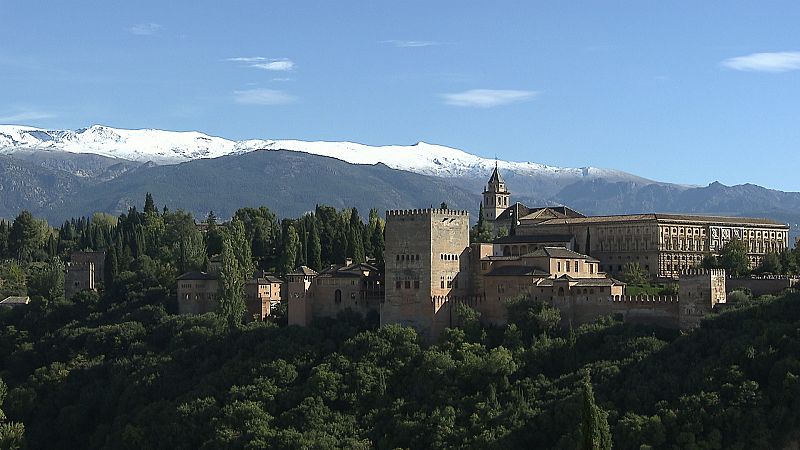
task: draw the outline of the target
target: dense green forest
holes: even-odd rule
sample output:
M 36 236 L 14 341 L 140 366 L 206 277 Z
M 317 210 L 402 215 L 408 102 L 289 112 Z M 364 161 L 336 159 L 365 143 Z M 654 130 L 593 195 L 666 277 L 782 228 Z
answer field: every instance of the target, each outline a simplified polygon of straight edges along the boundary
M 800 296 L 796 294 L 748 301 L 703 323 L 702 327 L 690 333 L 617 323 L 608 318 L 574 329 L 558 330 L 558 312 L 538 303 L 519 300 L 509 303 L 511 323 L 502 328 L 485 328 L 474 311 L 461 308 L 462 328 L 447 330 L 438 342 L 426 346 L 411 328 L 377 325 L 377 317 L 347 314 L 303 328 L 284 326 L 279 315 L 272 321 L 235 324 L 217 312 L 198 316 L 175 316 L 174 276 L 181 270 L 202 267 L 208 257 L 234 242 L 246 242 L 256 266 L 278 271 L 300 262 L 323 265 L 345 256 L 379 255 L 382 249 L 381 222 L 374 214 L 364 223 L 355 211 L 320 207 L 299 219 L 279 220 L 265 209 L 243 209 L 226 225 L 207 217 L 207 234 L 199 235 L 190 214 L 155 209 L 149 196 L 143 212 L 132 211 L 118 218 L 103 216 L 71 221 L 56 231 L 22 213 L 13 224 L 0 227 L 4 239 L 3 290 L 25 291 L 33 299 L 27 308 L 0 309 L 0 448 L 565 448 L 667 448 L 682 449 L 777 448 L 800 438 Z M 107 248 L 110 282 L 100 294 L 84 292 L 68 300 L 63 298 L 63 256 L 75 248 Z

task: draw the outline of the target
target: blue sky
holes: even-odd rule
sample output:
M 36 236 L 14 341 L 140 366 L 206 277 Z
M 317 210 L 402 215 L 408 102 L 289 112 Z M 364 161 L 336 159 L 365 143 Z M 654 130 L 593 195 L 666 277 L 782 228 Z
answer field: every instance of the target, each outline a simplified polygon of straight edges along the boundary
M 557 2 L 373 1 L 231 1 L 46 2 L 0 0 L 0 122 L 59 128 L 77 128 L 98 124 L 127 128 L 195 130 L 234 139 L 252 138 L 355 141 L 370 144 L 409 144 L 422 141 L 452 146 L 483 156 L 575 167 L 588 165 L 620 169 L 657 180 L 703 185 L 716 180 L 728 184 L 752 183 L 800 192 L 800 2 L 756 2 L 636 1 Z

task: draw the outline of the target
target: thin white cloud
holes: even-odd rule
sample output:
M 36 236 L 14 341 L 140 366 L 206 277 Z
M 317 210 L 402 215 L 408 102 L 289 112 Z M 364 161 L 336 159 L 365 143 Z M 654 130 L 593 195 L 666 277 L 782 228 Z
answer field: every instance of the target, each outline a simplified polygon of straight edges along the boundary
M 0 123 L 15 124 L 23 124 L 23 122 L 32 121 L 50 118 L 54 117 L 54 115 L 50 113 L 38 111 L 26 111 L 0 116 Z
M 271 71 L 292 71 L 295 67 L 295 63 L 291 60 L 287 58 L 281 58 L 273 59 L 257 56 L 255 57 L 240 57 L 228 58 L 227 61 L 241 63 L 248 67 Z
M 160 24 L 154 23 L 142 23 L 140 24 L 136 24 L 129 28 L 129 32 L 135 35 L 144 36 L 149 36 L 157 34 L 163 28 Z
M 276 105 L 292 103 L 297 98 L 283 91 L 263 88 L 259 88 L 257 89 L 253 89 L 234 91 L 234 99 L 237 103 L 253 105 Z
M 395 47 L 400 48 L 414 48 L 427 47 L 441 45 L 441 42 L 433 41 L 407 40 L 384 40 L 386 41 L 381 41 L 382 43 L 389 44 Z
M 721 64 L 725 67 L 736 70 L 778 73 L 796 70 L 800 70 L 800 52 L 767 52 L 765 53 L 755 53 L 743 56 L 726 59 Z
M 536 91 L 520 90 L 475 89 L 457 93 L 441 94 L 441 96 L 447 105 L 466 107 L 473 107 L 488 108 L 522 102 L 531 100 L 538 94 Z

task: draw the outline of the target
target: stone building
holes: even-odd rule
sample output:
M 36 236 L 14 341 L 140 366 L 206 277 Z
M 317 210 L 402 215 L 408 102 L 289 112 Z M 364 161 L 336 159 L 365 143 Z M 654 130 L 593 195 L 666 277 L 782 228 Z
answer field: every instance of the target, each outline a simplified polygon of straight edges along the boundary
M 216 275 L 198 271 L 191 271 L 183 274 L 176 279 L 177 285 L 177 289 L 178 310 L 179 314 L 202 314 L 217 310 L 217 299 L 219 288 L 219 283 Z
M 484 256 L 480 258 L 480 266 L 475 276 L 483 281 L 475 284 L 480 301 L 474 306 L 485 322 L 500 325 L 507 323 L 505 300 L 514 297 L 522 297 L 538 301 L 542 301 L 557 307 L 563 305 L 565 299 L 576 297 L 586 299 L 606 299 L 624 294 L 624 284 L 607 276 L 599 270 L 599 260 L 580 254 L 562 247 L 544 247 L 519 256 Z M 472 247 L 476 253 L 480 252 L 478 246 L 487 244 L 477 244 Z
M 104 275 L 105 251 L 76 251 L 71 254 L 70 261 L 66 264 L 65 279 L 65 298 L 69 299 L 80 291 L 97 291 L 99 286 L 104 282 Z
M 495 166 L 484 194 L 484 218 L 495 228 L 509 230 L 511 235 L 496 240 L 504 256 L 521 255 L 544 246 L 562 246 L 598 259 L 602 270 L 617 276 L 623 272 L 625 264 L 629 262 L 637 263 L 652 276 L 658 278 L 677 278 L 680 273 L 698 266 L 705 256 L 719 254 L 725 244 L 733 239 L 741 239 L 748 248 L 751 267 L 756 267 L 767 253 L 776 253 L 789 248 L 789 226 L 769 219 L 658 213 L 598 216 L 585 216 L 565 206 L 533 208 L 515 202 L 499 212 L 500 205 L 509 203 L 510 194 Z
M 452 307 L 456 302 L 470 301 L 469 240 L 469 212 L 443 209 L 422 209 L 418 210 L 387 210 L 385 234 L 385 272 L 386 286 L 385 301 L 381 309 L 381 324 L 396 323 L 413 327 L 426 338 L 433 339 L 445 328 L 454 324 Z
M 315 318 L 335 318 L 339 313 L 348 309 L 366 316 L 371 313 L 379 315 L 380 305 L 384 295 L 384 287 L 383 278 L 376 267 L 366 263 L 355 263 L 348 261 L 341 265 L 332 265 L 318 273 L 304 266 L 287 275 L 288 293 L 289 325 L 308 326 Z
M 657 278 L 675 278 L 682 272 L 698 266 L 706 255 L 719 254 L 725 244 L 734 238 L 744 241 L 748 248 L 751 267 L 757 266 L 767 252 L 779 252 L 788 247 L 788 225 L 765 219 L 651 213 L 647 214 L 563 218 L 542 220 L 538 218 L 522 217 L 515 238 L 522 242 L 548 236 L 558 235 L 571 238 L 563 244 L 576 251 L 590 255 L 598 259 L 602 270 L 614 275 L 621 274 L 626 263 L 637 262 L 650 275 Z
M 282 299 L 282 294 L 284 282 L 280 278 L 267 274 L 263 272 L 257 273 L 255 277 L 245 282 L 246 307 L 247 309 L 246 320 L 262 320 L 270 315 L 272 305 L 280 303 Z

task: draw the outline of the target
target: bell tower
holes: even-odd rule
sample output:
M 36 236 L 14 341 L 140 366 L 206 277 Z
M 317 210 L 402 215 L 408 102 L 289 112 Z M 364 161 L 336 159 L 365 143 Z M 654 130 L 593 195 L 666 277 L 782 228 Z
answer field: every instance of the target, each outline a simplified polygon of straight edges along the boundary
M 510 194 L 506 188 L 505 183 L 499 173 L 496 161 L 496 164 L 483 195 L 483 200 L 484 220 L 490 221 L 494 221 L 503 211 L 509 207 L 510 201 Z

